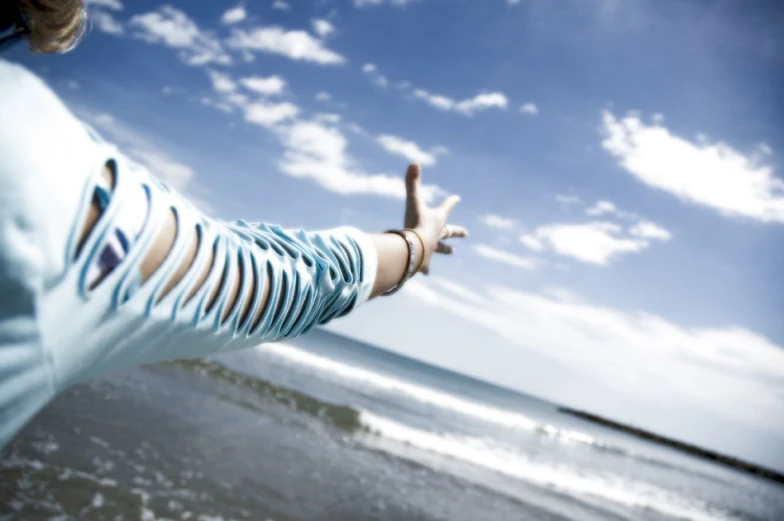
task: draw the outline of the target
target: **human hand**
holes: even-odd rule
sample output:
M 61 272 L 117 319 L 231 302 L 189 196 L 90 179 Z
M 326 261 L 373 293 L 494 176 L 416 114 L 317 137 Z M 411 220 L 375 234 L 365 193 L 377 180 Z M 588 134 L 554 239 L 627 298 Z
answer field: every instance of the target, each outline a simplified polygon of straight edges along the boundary
M 407 193 L 404 226 L 415 230 L 421 235 L 425 247 L 424 258 L 420 270 L 424 274 L 428 274 L 433 253 L 450 254 L 454 253 L 454 248 L 444 242 L 446 239 L 467 237 L 468 232 L 464 227 L 446 224 L 451 213 L 460 201 L 460 196 L 453 195 L 445 199 L 439 206 L 432 208 L 427 205 L 420 196 L 421 168 L 419 164 L 413 163 L 408 168 L 405 181 Z

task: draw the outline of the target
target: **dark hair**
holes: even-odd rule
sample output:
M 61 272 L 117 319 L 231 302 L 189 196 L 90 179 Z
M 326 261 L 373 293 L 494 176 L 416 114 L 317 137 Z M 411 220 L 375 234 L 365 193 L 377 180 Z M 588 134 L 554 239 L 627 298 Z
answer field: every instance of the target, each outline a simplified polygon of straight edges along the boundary
M 25 25 L 28 32 L 27 36 L 32 50 L 37 52 L 48 53 L 66 52 L 74 47 L 84 34 L 86 26 L 86 13 L 82 0 L 11 0 L 10 4 L 16 4 L 21 17 L 21 22 Z

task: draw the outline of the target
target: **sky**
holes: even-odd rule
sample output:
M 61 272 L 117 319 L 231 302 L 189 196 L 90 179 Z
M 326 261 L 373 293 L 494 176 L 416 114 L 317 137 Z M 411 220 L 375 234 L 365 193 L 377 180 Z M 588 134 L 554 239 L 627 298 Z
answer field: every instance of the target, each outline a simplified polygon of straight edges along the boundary
M 184 2 L 93 0 L 89 4 L 91 29 L 79 48 L 63 56 L 33 56 L 20 46 L 5 57 L 25 64 L 48 81 L 78 115 L 213 216 L 317 229 L 349 225 L 376 232 L 402 225 L 403 174 L 409 161 L 422 163 L 426 195 L 434 204 L 451 192 L 463 197 L 452 219 L 472 231 L 453 256 L 435 259 L 431 276 L 415 278 L 396 297 L 372 302 L 330 326 L 334 330 L 417 358 L 563 404 L 577 407 L 784 469 L 784 233 L 784 103 L 780 94 L 784 81 L 784 9 L 775 1 L 465 0 L 291 0 Z

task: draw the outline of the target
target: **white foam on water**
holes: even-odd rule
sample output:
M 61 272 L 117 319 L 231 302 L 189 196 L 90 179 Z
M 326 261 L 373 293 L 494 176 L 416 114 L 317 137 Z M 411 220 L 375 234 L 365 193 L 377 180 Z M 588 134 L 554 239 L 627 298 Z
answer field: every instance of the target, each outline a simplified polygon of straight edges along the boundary
M 522 414 L 493 407 L 475 402 L 440 391 L 361 368 L 349 365 L 307 352 L 289 345 L 279 344 L 268 344 L 257 348 L 263 353 L 268 353 L 342 378 L 406 396 L 419 402 L 447 409 L 491 423 L 507 427 L 531 431 L 539 426 L 538 422 Z
M 565 465 L 550 465 L 528 460 L 522 455 L 492 444 L 485 439 L 437 434 L 411 427 L 361 410 L 360 421 L 372 432 L 386 439 L 408 445 L 433 454 L 485 468 L 529 483 L 590 500 L 599 500 L 631 508 L 648 509 L 680 519 L 692 521 L 732 521 L 738 519 L 723 512 L 713 511 L 705 504 L 645 483 L 633 482 L 613 475 L 579 472 Z M 410 450 L 394 454 L 414 459 Z
M 535 431 L 542 435 L 554 438 L 566 444 L 583 444 L 605 449 L 609 446 L 589 435 L 578 431 L 563 429 L 548 424 L 544 424 L 522 414 L 471 401 L 445 392 L 354 366 L 332 360 L 322 356 L 313 354 L 289 344 L 268 344 L 256 347 L 260 352 L 268 354 L 336 376 L 343 379 L 391 392 L 403 394 L 410 398 L 425 404 L 432 405 L 473 417 L 489 423 L 527 431 Z M 618 448 L 618 452 L 627 453 L 622 449 Z

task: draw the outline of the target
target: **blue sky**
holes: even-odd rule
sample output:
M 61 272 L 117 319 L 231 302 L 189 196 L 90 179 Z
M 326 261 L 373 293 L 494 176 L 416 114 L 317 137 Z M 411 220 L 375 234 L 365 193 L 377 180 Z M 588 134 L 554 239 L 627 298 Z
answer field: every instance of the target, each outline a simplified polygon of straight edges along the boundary
M 664 1 L 488 0 L 171 2 L 92 0 L 92 29 L 80 47 L 65 56 L 31 56 L 21 47 L 8 54 L 43 76 L 79 115 L 215 216 L 321 229 L 348 223 L 372 232 L 401 225 L 402 175 L 409 160 L 420 160 L 434 201 L 450 192 L 464 197 L 453 219 L 473 232 L 454 257 L 437 259 L 433 277 L 414 279 L 399 297 L 372 303 L 332 326 L 337 331 L 540 396 L 601 413 L 784 468 L 784 333 L 782 284 L 784 280 L 784 189 L 782 155 L 784 109 L 780 96 L 784 42 L 777 32 L 784 18 L 776 3 Z

